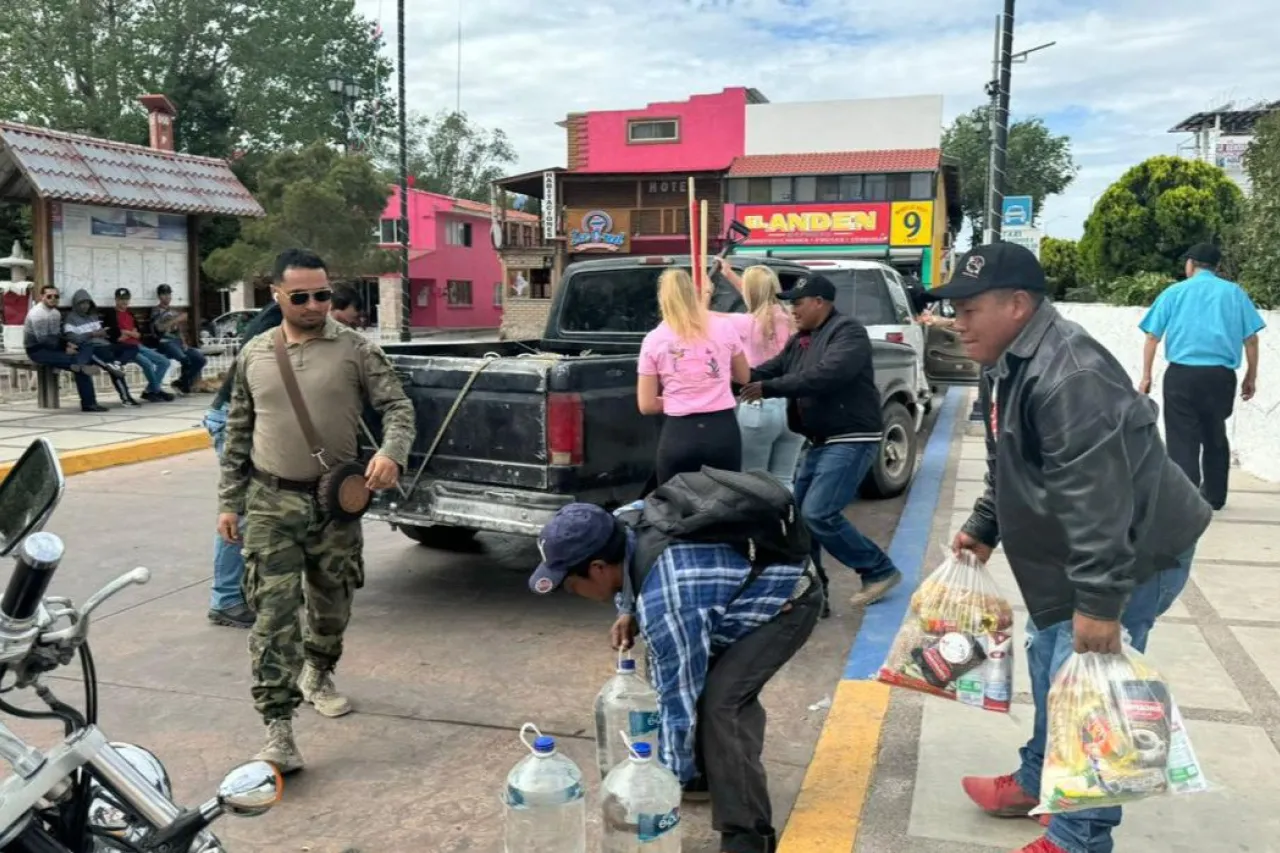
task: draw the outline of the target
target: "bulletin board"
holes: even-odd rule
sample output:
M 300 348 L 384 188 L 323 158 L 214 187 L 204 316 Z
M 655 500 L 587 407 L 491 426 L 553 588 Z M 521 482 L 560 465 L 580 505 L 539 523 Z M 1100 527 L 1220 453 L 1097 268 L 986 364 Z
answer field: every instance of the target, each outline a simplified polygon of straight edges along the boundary
M 51 203 L 52 226 L 53 282 L 69 299 L 76 290 L 87 289 L 99 306 L 112 304 L 116 288 L 126 287 L 131 291 L 134 306 L 156 305 L 156 287 L 167 283 L 172 289 L 174 306 L 190 306 L 188 220 L 186 216 L 125 209 L 63 203 Z

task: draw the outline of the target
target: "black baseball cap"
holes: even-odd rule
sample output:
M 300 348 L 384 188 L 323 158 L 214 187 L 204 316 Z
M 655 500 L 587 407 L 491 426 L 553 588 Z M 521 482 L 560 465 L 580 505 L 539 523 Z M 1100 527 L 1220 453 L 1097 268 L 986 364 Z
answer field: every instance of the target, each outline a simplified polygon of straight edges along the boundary
M 170 294 L 172 290 L 171 286 L 167 284 L 162 284 L 157 287 L 156 291 L 157 295 L 161 295 Z
M 836 292 L 834 284 L 827 278 L 821 275 L 816 275 L 801 281 L 797 286 L 778 294 L 778 299 L 784 301 L 794 301 L 804 298 L 820 298 L 830 302 L 835 302 Z
M 1207 243 L 1194 244 L 1184 255 L 1183 259 L 1192 261 L 1208 267 L 1217 267 L 1221 261 L 1221 251 L 1214 245 Z
M 531 576 L 529 582 L 530 589 L 537 594 L 548 594 L 560 587 L 572 568 L 582 564 L 600 554 L 614 534 L 616 523 L 614 518 L 609 512 L 594 504 L 575 502 L 562 507 L 543 528 L 538 537 L 537 542 L 543 561 Z
M 114 293 L 115 299 L 131 299 L 131 292 L 128 288 L 122 287 L 116 289 Z
M 945 285 L 927 290 L 927 297 L 933 301 L 943 300 L 968 299 L 989 291 L 1013 289 L 1044 293 L 1048 291 L 1044 271 L 1037 258 L 1029 249 L 1015 243 L 997 242 L 976 247 L 961 256 L 949 281 Z

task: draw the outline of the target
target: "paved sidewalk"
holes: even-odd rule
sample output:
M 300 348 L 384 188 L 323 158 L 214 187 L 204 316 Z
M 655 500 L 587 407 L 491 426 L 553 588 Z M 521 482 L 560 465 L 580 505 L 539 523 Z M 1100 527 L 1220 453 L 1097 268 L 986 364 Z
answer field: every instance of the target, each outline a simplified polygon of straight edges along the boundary
M 1116 833 L 1116 851 L 1280 851 L 1280 657 L 1280 484 L 1267 483 L 1233 468 L 1228 506 L 1217 515 L 1199 545 L 1190 585 L 1152 633 L 1147 653 L 1170 683 L 1214 792 L 1192 796 L 1158 798 L 1126 807 L 1125 821 Z M 1029 819 L 998 820 L 981 815 L 969 802 L 958 785 L 962 775 L 1007 773 L 1017 767 L 1017 750 L 1029 734 L 1032 718 L 1025 659 L 1015 660 L 1016 704 L 1010 716 L 998 715 L 898 689 L 891 690 L 868 794 L 854 829 L 857 853 L 1008 853 L 1039 836 L 1041 829 Z M 985 465 L 982 439 L 960 418 L 955 428 L 947 474 L 938 503 L 926 567 L 932 568 L 981 491 Z M 1027 617 L 1007 562 L 999 550 L 991 561 L 991 570 L 1015 607 L 1019 630 L 1014 649 L 1022 649 L 1021 626 Z M 874 694 L 878 685 L 863 684 L 863 693 Z

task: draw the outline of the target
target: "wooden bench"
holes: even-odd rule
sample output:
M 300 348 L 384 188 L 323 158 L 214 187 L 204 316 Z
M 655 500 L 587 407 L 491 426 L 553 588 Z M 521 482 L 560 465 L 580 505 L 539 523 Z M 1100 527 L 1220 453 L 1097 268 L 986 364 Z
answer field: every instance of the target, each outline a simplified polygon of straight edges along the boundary
M 60 368 L 33 363 L 25 354 L 2 354 L 0 358 L 0 363 L 10 368 L 11 387 L 17 386 L 17 374 L 19 370 L 35 373 L 37 382 L 37 401 L 39 409 L 60 409 L 60 380 L 58 374 Z

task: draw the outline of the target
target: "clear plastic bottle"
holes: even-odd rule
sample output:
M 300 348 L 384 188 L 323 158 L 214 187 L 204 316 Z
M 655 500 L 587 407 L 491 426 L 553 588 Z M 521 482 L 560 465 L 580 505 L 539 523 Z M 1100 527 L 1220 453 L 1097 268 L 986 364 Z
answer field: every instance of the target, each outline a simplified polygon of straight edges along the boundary
M 649 743 L 635 743 L 630 759 L 616 766 L 606 777 L 602 791 L 603 831 L 602 853 L 680 853 L 682 832 L 680 824 L 681 786 L 675 775 L 653 759 Z
M 603 686 L 595 701 L 595 719 L 598 768 L 602 781 L 610 771 L 629 756 L 629 746 L 634 743 L 648 743 L 652 753 L 657 753 L 660 723 L 658 696 L 636 669 L 636 661 L 620 655 L 615 675 Z M 623 731 L 629 739 L 622 739 Z
M 504 839 L 506 853 L 586 853 L 586 819 L 584 790 L 581 771 L 571 759 L 557 752 L 554 739 L 541 734 L 531 723 L 521 729 L 521 740 L 530 751 L 509 773 L 505 792 Z M 525 739 L 525 730 L 532 730 L 538 737 L 531 743 Z

